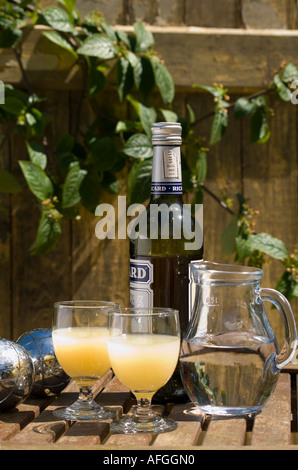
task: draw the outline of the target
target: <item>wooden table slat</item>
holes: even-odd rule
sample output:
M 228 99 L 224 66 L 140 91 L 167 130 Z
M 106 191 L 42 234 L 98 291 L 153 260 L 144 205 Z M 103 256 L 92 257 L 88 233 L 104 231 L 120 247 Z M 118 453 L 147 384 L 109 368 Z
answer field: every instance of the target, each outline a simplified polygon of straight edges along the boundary
M 207 432 L 202 444 L 203 447 L 209 446 L 210 447 L 233 446 L 240 446 L 244 445 L 245 441 L 246 429 L 247 428 L 246 419 L 238 418 L 240 419 L 233 419 L 211 420 L 208 426 Z
M 261 413 L 256 416 L 254 422 L 251 444 L 255 446 L 275 446 L 289 445 L 291 441 L 291 391 L 290 374 L 281 374 L 274 393 L 268 401 Z
M 238 449 L 298 449 L 291 428 L 292 410 L 295 414 L 297 410 L 294 399 L 297 395 L 295 388 L 291 401 L 291 383 L 295 384 L 297 370 L 281 374 L 275 391 L 261 413 L 248 421 L 242 418 L 236 419 L 206 419 L 205 415 L 197 412 L 191 403 L 168 406 L 162 405 L 153 405 L 160 414 L 167 414 L 178 423 L 177 429 L 171 432 L 158 434 L 124 435 L 111 432 L 109 424 L 111 420 L 96 422 L 66 422 L 53 417 L 53 409 L 70 404 L 77 398 L 78 386 L 72 381 L 59 397 L 40 399 L 31 397 L 13 410 L 0 413 L 0 431 L 1 449 L 13 450 L 30 449 L 70 449 L 123 450 L 150 449 L 154 450 L 171 449 L 177 451 L 181 450 Z M 110 372 L 93 387 L 97 402 L 114 409 L 117 417 L 132 413 L 135 401 L 129 390 L 125 387 Z M 294 407 L 291 411 L 291 402 Z

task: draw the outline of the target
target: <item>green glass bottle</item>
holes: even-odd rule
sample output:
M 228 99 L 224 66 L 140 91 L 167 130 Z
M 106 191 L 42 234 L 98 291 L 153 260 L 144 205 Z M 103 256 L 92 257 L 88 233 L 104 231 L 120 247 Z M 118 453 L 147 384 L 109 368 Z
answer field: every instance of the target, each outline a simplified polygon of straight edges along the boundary
M 154 124 L 152 128 L 153 160 L 151 197 L 143 217 L 143 232 L 137 237 L 130 238 L 130 303 L 132 307 L 166 307 L 179 309 L 181 337 L 185 331 L 190 318 L 192 298 L 191 299 L 192 288 L 190 278 L 190 262 L 203 259 L 203 242 L 202 223 L 191 213 L 190 204 L 183 204 L 183 198 L 180 148 L 182 141 L 181 135 L 182 129 L 179 123 L 162 122 Z M 188 401 L 187 395 L 182 385 L 178 365 L 173 376 L 165 386 L 154 395 L 156 400 L 170 402 L 181 402 Z

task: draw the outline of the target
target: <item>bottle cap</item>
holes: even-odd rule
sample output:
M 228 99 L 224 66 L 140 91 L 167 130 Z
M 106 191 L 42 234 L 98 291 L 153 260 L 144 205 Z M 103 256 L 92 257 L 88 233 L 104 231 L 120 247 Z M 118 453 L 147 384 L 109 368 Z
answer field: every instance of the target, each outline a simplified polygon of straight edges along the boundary
M 151 129 L 152 133 L 152 142 L 154 146 L 154 144 L 163 145 L 181 145 L 182 141 L 181 135 L 182 133 L 182 128 L 180 123 L 176 122 L 161 122 L 153 124 Z

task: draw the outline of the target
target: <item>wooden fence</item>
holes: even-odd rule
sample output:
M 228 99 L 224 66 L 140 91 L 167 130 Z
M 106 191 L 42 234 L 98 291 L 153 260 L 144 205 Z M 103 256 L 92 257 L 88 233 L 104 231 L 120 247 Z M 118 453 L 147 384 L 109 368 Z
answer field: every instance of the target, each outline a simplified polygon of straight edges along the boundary
M 200 117 L 212 110 L 213 102 L 210 96 L 192 88 L 192 84 L 209 85 L 214 82 L 222 83 L 229 89 L 232 101 L 240 95 L 260 90 L 269 84 L 275 71 L 283 60 L 297 62 L 298 32 L 296 28 L 297 8 L 296 1 L 268 1 L 228 0 L 223 1 L 203 0 L 148 1 L 92 0 L 78 3 L 81 9 L 100 7 L 110 23 L 122 23 L 122 29 L 130 29 L 129 23 L 142 18 L 150 23 L 158 51 L 165 60 L 177 86 L 174 109 L 184 115 L 188 102 Z M 54 301 L 74 298 L 115 300 L 124 305 L 128 305 L 128 240 L 98 240 L 95 235 L 96 218 L 83 210 L 81 221 L 63 221 L 63 236 L 52 252 L 41 257 L 30 256 L 28 249 L 34 240 L 39 216 L 39 211 L 30 192 L 26 189 L 14 195 L 1 195 L 1 202 L 7 210 L 0 212 L 0 296 L 1 300 L 0 323 L 0 336 L 15 339 L 24 332 L 39 327 L 51 327 L 52 308 Z M 297 245 L 298 173 L 297 146 L 297 105 L 276 101 L 274 105 L 275 116 L 272 122 L 272 136 L 266 144 L 250 144 L 247 122 L 231 120 L 227 133 L 221 142 L 209 152 L 207 186 L 221 197 L 229 196 L 234 199 L 237 192 L 244 194 L 252 207 L 260 211 L 256 228 L 258 232 L 268 232 L 284 241 L 290 251 Z M 41 28 L 28 33 L 23 46 L 24 64 L 33 87 L 46 95 L 48 111 L 55 116 L 49 127 L 48 139 L 50 144 L 56 142 L 61 135 L 74 129 L 81 84 L 80 73 L 73 66 L 71 57 L 43 37 Z M 214 261 L 224 261 L 221 249 L 221 235 L 231 218 L 211 197 L 205 196 L 204 213 L 205 258 Z M 20 175 L 18 159 L 27 159 L 26 151 L 17 138 L 8 142 L 1 151 L 0 166 Z M 0 79 L 6 83 L 21 84 L 21 76 L 11 52 L 3 49 L 0 53 Z M 265 265 L 263 286 L 274 287 L 283 270 L 278 261 Z M 209 137 L 210 121 L 205 120 L 196 127 L 197 134 Z M 268 310 L 279 336 L 283 334 L 277 312 Z M 112 90 L 100 105 L 109 108 L 117 105 Z M 92 111 L 84 103 L 83 112 L 87 122 L 93 118 Z M 106 194 L 103 201 L 117 204 L 117 197 Z M 121 194 L 126 194 L 126 179 L 123 173 Z M 293 302 L 296 318 L 298 314 L 297 302 Z M 45 0 L 43 4 L 54 4 Z

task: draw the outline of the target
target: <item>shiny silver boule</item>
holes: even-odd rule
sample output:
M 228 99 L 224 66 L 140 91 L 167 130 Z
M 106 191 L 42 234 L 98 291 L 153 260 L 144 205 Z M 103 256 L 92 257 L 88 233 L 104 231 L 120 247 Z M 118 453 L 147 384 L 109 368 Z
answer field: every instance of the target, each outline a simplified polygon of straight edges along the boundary
M 57 395 L 66 387 L 70 380 L 70 378 L 62 369 L 57 360 L 54 350 L 52 339 L 52 331 L 49 329 L 40 328 L 25 333 L 18 338 L 17 342 L 24 347 L 30 356 L 33 362 L 35 371 L 33 387 L 31 394 L 38 397 L 41 397 Z
M 0 338 L 0 410 L 3 411 L 13 408 L 23 402 L 29 395 L 32 389 L 33 383 L 34 368 L 33 363 L 29 355 L 21 345 L 3 338 Z

